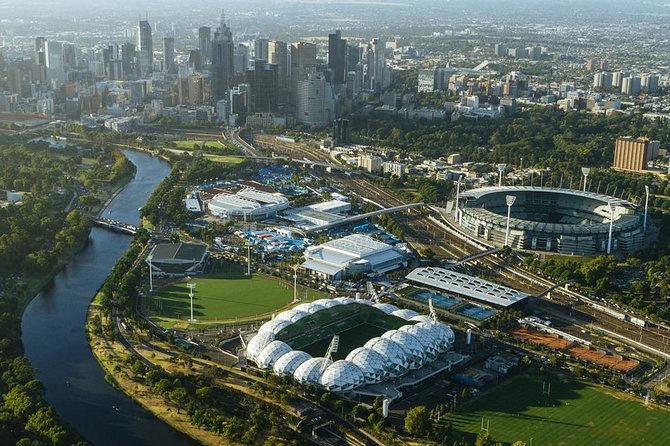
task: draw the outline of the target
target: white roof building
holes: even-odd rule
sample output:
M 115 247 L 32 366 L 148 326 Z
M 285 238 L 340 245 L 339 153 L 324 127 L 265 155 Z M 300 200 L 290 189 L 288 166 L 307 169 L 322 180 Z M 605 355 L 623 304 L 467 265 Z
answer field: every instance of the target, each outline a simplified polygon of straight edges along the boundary
M 247 187 L 234 194 L 228 193 L 220 193 L 213 197 L 208 204 L 208 208 L 212 215 L 222 217 L 229 218 L 242 217 L 251 219 L 264 218 L 274 215 L 278 212 L 289 207 L 289 201 L 282 195 L 278 193 L 273 193 L 263 192 L 253 188 Z
M 390 245 L 375 240 L 368 236 L 358 234 L 354 234 L 319 245 L 308 248 L 305 252 L 305 262 L 301 265 L 309 271 L 315 274 L 328 279 L 338 279 L 353 274 L 382 274 L 398 268 L 403 265 L 405 258 L 403 254 Z

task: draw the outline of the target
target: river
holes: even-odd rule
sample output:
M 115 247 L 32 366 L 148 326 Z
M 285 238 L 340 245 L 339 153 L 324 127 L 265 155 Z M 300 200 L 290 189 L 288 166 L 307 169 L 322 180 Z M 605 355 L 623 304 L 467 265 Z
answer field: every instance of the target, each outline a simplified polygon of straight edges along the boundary
M 91 442 L 98 446 L 137 445 L 193 445 L 197 443 L 159 420 L 105 381 L 103 371 L 93 356 L 86 339 L 85 324 L 87 309 L 94 294 L 131 242 L 130 237 L 96 228 L 93 228 L 87 245 L 28 306 L 22 317 L 22 338 L 26 356 L 37 370 L 38 377 L 46 389 L 46 399 L 65 421 L 69 423 Z M 150 194 L 170 172 L 170 166 L 163 161 L 140 152 L 126 151 L 126 155 L 137 168 L 135 178 L 112 200 L 102 216 L 137 225 L 139 219 L 138 208 L 144 205 Z

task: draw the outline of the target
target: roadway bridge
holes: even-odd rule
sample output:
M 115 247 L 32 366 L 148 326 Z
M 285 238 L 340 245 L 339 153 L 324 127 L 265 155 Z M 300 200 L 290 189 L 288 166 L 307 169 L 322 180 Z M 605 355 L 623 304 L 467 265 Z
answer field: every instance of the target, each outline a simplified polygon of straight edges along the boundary
M 113 232 L 123 233 L 125 234 L 134 236 L 137 233 L 138 229 L 136 226 L 126 223 L 114 220 L 101 217 L 93 217 L 92 222 L 94 226 L 109 230 Z
M 501 248 L 490 248 L 490 249 L 472 254 L 462 258 L 453 263 L 446 265 L 444 269 L 450 269 L 459 266 L 463 264 L 477 259 L 483 257 L 495 254 L 501 251 Z
M 324 230 L 354 222 L 367 219 L 375 216 L 402 211 L 407 209 L 416 208 L 424 206 L 423 201 L 418 203 L 413 203 L 389 208 L 385 208 L 370 212 L 345 218 L 334 222 L 319 226 L 311 227 L 301 231 L 305 234 Z

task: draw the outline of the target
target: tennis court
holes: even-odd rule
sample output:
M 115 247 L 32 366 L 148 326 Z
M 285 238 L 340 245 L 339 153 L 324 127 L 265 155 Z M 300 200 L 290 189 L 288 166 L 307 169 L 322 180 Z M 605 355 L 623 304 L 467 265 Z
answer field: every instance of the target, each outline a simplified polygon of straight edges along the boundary
M 433 305 L 438 308 L 445 309 L 449 309 L 460 303 L 461 301 L 451 296 L 449 296 L 423 289 L 418 289 L 420 290 L 415 291 L 410 294 L 411 298 L 427 304 L 429 300 L 432 300 Z
M 455 312 L 475 320 L 482 321 L 487 319 L 497 314 L 497 310 L 492 309 L 478 306 L 470 303 L 467 303 L 455 310 Z

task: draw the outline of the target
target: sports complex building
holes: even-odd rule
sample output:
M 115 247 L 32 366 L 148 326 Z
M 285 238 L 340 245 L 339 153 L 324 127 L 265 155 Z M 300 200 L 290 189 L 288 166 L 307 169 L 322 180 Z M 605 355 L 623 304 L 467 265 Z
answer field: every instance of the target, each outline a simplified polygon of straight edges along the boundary
M 147 257 L 146 261 L 150 266 L 152 274 L 162 275 L 176 277 L 201 273 L 204 268 L 208 255 L 207 246 L 203 244 L 193 243 L 162 243 L 154 246 Z
M 590 192 L 559 188 L 503 186 L 475 189 L 460 193 L 458 200 L 457 221 L 465 232 L 500 247 L 505 245 L 508 209 L 510 211 L 509 244 L 512 248 L 556 252 L 564 254 L 592 255 L 607 252 L 610 241 L 610 221 L 611 225 L 611 250 L 627 252 L 639 249 L 644 240 L 643 216 L 631 202 L 611 196 Z M 508 207 L 507 197 L 514 197 L 512 205 Z
M 305 262 L 301 265 L 309 272 L 325 279 L 337 280 L 347 276 L 358 274 L 382 274 L 401 267 L 405 261 L 404 253 L 390 245 L 378 241 L 367 235 L 354 234 L 342 238 L 329 241 L 320 245 L 307 248 L 305 252 Z
M 219 217 L 230 218 L 243 218 L 247 220 L 252 220 L 268 218 L 289 207 L 289 201 L 281 194 L 262 191 L 252 187 L 244 187 L 233 193 L 223 192 L 216 195 L 209 201 L 208 208 L 212 215 Z
M 401 309 L 391 304 L 341 297 L 300 304 L 292 309 L 281 313 L 261 326 L 257 333 L 246 346 L 246 357 L 261 369 L 272 370 L 277 376 L 289 376 L 302 385 L 313 384 L 334 392 L 353 392 L 369 396 L 385 395 L 391 398 L 400 396 L 399 388 L 414 385 L 463 361 L 466 357 L 451 351 L 456 336 L 450 327 L 429 317 L 408 309 Z

